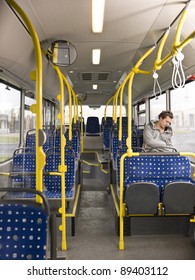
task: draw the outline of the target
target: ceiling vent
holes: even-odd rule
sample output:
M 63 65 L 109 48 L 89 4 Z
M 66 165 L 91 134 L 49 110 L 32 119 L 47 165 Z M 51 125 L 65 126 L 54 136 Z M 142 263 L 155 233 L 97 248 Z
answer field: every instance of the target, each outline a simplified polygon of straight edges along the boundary
M 101 81 L 108 81 L 110 77 L 111 73 L 109 72 L 81 72 L 83 73 L 79 73 L 79 76 L 80 80 L 85 81 L 90 81 L 94 82 Z
M 92 79 L 92 73 L 81 73 L 82 77 L 82 80 L 85 81 L 91 81 Z
M 98 73 L 98 81 L 104 81 L 108 80 L 109 74 L 108 72 L 101 72 L 103 73 Z

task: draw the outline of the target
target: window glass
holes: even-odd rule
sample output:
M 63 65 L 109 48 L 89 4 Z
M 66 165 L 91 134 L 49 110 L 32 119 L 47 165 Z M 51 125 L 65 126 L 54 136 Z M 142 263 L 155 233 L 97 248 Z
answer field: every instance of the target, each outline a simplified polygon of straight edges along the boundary
M 49 102 L 45 102 L 44 105 L 45 108 L 44 125 L 46 128 L 50 128 L 52 120 L 51 104 Z
M 138 127 L 142 128 L 143 127 L 144 127 L 146 120 L 146 113 L 145 112 L 143 113 L 139 113 L 138 116 Z
M 164 110 L 166 110 L 166 94 L 161 94 L 161 95 L 154 98 L 150 99 L 150 120 L 154 120 L 158 119 L 158 115 Z
M 138 117 L 137 124 L 139 128 L 143 128 L 145 124 L 146 120 L 146 103 L 141 103 L 143 104 L 138 104 L 137 108 L 138 110 Z
M 182 88 L 176 89 L 171 91 L 171 108 L 174 115 L 174 118 L 172 124 L 174 134 L 173 139 L 174 144 L 178 151 L 184 151 L 195 152 L 195 111 L 195 82 L 191 82 L 191 83 L 186 84 L 184 88 Z
M 88 117 L 91 116 L 97 116 L 99 119 L 99 123 L 101 124 L 102 119 L 104 116 L 104 114 L 105 106 L 99 106 L 95 107 L 95 106 L 90 107 L 90 106 L 85 105 L 83 106 L 82 107 L 82 114 L 84 118 L 84 122 L 86 123 Z M 65 109 L 65 123 L 68 124 L 69 122 L 69 106 L 66 106 Z M 112 116 L 112 112 L 113 106 L 109 105 L 108 107 L 107 105 L 106 116 Z M 122 116 L 127 116 L 126 108 L 124 105 L 122 108 Z M 117 106 L 117 117 L 119 116 L 119 112 L 120 106 Z M 74 115 L 74 107 L 72 110 L 72 118 Z M 80 113 L 80 109 L 79 107 L 79 111 Z M 79 115 L 80 117 L 80 114 Z
M 20 100 L 21 92 L 15 89 L 2 83 L 0 83 L 0 162 L 2 162 L 12 157 L 15 149 L 18 148 L 19 142 L 20 120 Z
M 36 114 L 35 114 L 30 111 L 30 107 L 31 105 L 36 103 L 36 100 L 28 97 L 26 95 L 25 98 L 25 106 L 24 123 L 24 129 L 25 135 L 28 130 L 35 129 L 35 126 Z
M 144 102 L 143 104 L 139 104 L 139 111 L 144 111 L 146 106 Z

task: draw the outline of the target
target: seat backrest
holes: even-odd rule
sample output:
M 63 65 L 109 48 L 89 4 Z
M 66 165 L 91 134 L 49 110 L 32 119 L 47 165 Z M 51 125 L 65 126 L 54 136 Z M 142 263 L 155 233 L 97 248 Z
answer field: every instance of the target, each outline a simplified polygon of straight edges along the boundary
M 75 185 L 75 158 L 74 153 L 71 149 L 66 149 L 65 152 L 65 163 L 67 167 L 67 171 L 65 174 L 66 197 L 70 199 L 73 194 L 73 189 Z M 58 167 L 61 163 L 61 156 L 59 150 L 60 149 L 51 149 L 47 151 L 46 156 L 46 164 L 44 170 L 46 172 L 56 172 L 58 171 Z M 47 190 L 48 191 L 52 193 L 61 193 L 61 176 L 45 175 L 44 176 L 44 183 Z
M 103 129 L 103 149 L 109 149 L 110 147 L 110 139 L 111 139 L 110 135 L 112 128 L 113 127 L 105 126 Z
M 29 148 L 32 152 L 34 148 L 35 151 L 36 143 L 36 133 L 35 129 L 31 129 L 33 130 L 29 130 L 26 135 L 26 148 Z M 51 142 L 50 144 L 52 136 L 54 132 L 54 130 L 52 129 L 45 129 L 44 132 L 45 132 L 46 140 L 44 144 L 43 145 L 43 151 L 45 151 L 50 148 L 51 144 Z
M 113 131 L 112 133 L 111 144 L 112 148 L 111 146 L 111 152 L 113 160 L 115 161 L 118 149 L 119 149 L 119 142 L 118 135 L 118 131 Z M 126 145 L 127 134 L 127 130 L 123 130 L 122 136 L 122 140 L 120 144 L 120 148 L 124 148 L 128 147 Z
M 68 129 L 65 134 L 66 142 L 66 146 L 74 151 L 75 155 L 75 158 L 78 159 L 80 158 L 80 140 L 78 132 L 74 130 L 73 132 L 72 130 L 72 140 L 70 143 L 69 138 Z
M 114 131 L 112 132 L 111 143 L 111 150 L 110 148 L 111 153 L 111 157 L 114 163 L 116 160 L 116 158 L 119 151 L 120 153 L 120 150 L 125 151 L 127 150 L 127 143 L 128 131 L 125 129 L 123 129 L 122 136 L 122 140 L 119 148 L 118 131 Z M 131 142 L 132 148 L 134 152 L 140 152 L 142 147 L 141 145 L 140 147 L 139 137 L 136 135 L 132 135 Z
M 6 188 L 0 188 L 0 192 L 19 192 L 32 193 L 32 192 L 36 195 L 40 196 L 44 203 L 42 204 L 38 203 L 34 200 L 26 199 L 0 199 L 0 260 L 34 260 L 38 259 L 41 260 L 46 259 L 47 255 L 48 232 L 49 222 L 48 222 L 50 213 L 48 203 L 44 195 L 39 192 L 35 190 Z
M 73 150 L 75 154 L 75 158 L 78 159 L 80 158 L 80 139 L 78 131 L 74 130 L 72 132 L 72 141 L 69 140 L 69 135 L 68 130 L 67 130 L 64 135 L 66 139 L 66 149 L 71 149 Z M 50 149 L 59 149 L 61 144 L 60 134 L 58 130 L 57 132 L 53 134 L 53 138 L 51 142 L 53 144 L 50 147 Z
M 86 135 L 99 135 L 100 133 L 100 129 L 99 118 L 94 116 L 92 117 L 93 116 L 87 118 L 86 129 Z
M 187 157 L 175 155 L 176 156 L 168 155 L 155 155 L 149 156 L 151 155 L 141 156 L 130 157 L 126 157 L 124 161 L 124 189 L 131 183 L 136 182 L 151 182 L 156 184 L 159 188 L 161 195 L 162 195 L 164 188 L 167 183 L 183 181 L 188 182 L 192 182 L 191 173 L 191 168 L 189 159 Z M 117 182 L 119 185 L 120 175 L 120 156 L 117 159 Z
M 104 127 L 112 127 L 113 123 L 113 118 L 111 117 L 106 117 L 106 121 L 104 117 L 103 116 L 101 123 L 102 129 L 103 131 Z
M 127 129 L 128 125 L 128 117 L 122 117 L 122 127 Z M 117 117 L 117 125 L 119 128 L 119 125 L 120 117 Z
M 12 165 L 12 173 L 11 171 L 12 177 L 12 185 L 15 186 L 20 186 L 20 185 L 25 187 L 34 188 L 36 187 L 36 178 L 35 174 L 36 168 L 36 164 L 35 153 L 27 152 L 27 153 L 24 151 L 22 149 L 19 153 L 14 155 Z

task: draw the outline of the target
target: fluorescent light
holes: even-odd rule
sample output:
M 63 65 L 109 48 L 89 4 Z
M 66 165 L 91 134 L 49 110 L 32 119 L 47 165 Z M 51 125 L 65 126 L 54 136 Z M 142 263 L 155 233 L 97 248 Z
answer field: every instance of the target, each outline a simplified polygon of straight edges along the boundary
M 100 61 L 101 49 L 93 49 L 92 52 L 92 63 L 97 65 L 98 63 L 99 65 Z
M 92 0 L 92 31 L 95 33 L 101 33 L 103 29 L 104 12 L 105 2 L 105 0 Z
M 93 90 L 97 90 L 98 85 L 97 84 L 93 84 Z

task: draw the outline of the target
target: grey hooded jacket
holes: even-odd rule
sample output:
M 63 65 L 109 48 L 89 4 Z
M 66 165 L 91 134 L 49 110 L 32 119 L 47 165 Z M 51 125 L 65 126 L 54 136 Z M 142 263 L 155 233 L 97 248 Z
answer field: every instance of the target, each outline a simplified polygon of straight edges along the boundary
M 143 135 L 143 148 L 147 151 L 149 150 L 153 152 L 172 152 L 173 150 L 169 148 L 173 147 L 171 138 L 173 134 L 171 126 L 167 127 L 167 128 L 162 134 L 160 131 L 155 125 L 157 121 L 151 121 L 150 123 L 145 125 Z

